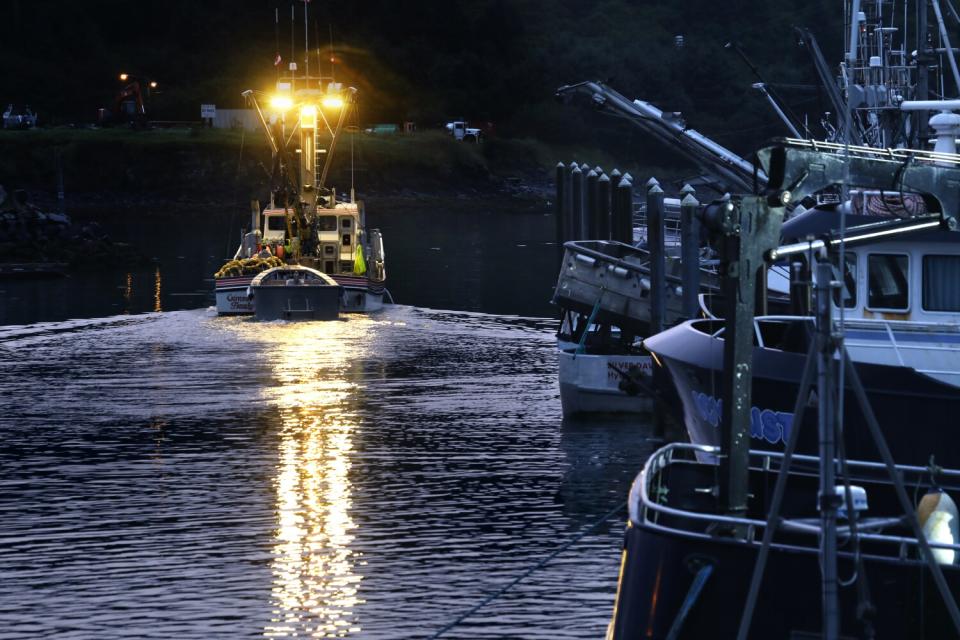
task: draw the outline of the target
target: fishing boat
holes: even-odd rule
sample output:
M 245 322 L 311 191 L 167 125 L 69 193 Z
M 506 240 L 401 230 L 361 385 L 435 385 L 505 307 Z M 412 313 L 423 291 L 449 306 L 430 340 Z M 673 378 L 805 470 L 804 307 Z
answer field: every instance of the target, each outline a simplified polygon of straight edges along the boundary
M 960 237 L 952 228 L 956 196 L 949 185 L 953 175 L 960 176 L 960 155 L 909 151 L 914 163 L 903 190 L 921 193 L 932 208 L 905 218 L 884 219 L 844 214 L 841 208 L 809 211 L 783 225 L 784 238 L 810 238 L 779 248 L 778 259 L 794 260 L 799 274 L 814 253 L 844 246 L 843 259 L 834 259 L 835 280 L 843 286 L 835 292 L 832 302 L 842 322 L 838 332 L 865 383 L 884 432 L 897 451 L 899 461 L 910 465 L 943 464 L 960 467 L 960 456 L 949 428 L 924 428 L 960 411 L 960 294 L 955 286 L 960 279 Z M 813 340 L 813 321 L 809 309 L 809 288 L 793 287 L 796 314 L 757 317 L 753 321 L 752 363 L 755 404 L 751 408 L 751 440 L 760 449 L 781 450 L 794 427 L 792 411 L 803 363 Z M 688 435 L 694 444 L 718 445 L 721 410 L 721 375 L 727 330 L 720 321 L 698 319 L 683 323 L 645 341 L 645 346 L 669 372 L 678 394 Z M 787 141 L 780 151 L 814 165 L 824 162 L 872 186 L 883 185 L 903 171 L 902 164 L 887 153 L 863 148 L 844 156 L 839 149 L 812 151 L 807 144 Z M 870 443 L 856 438 L 861 429 L 851 428 L 845 445 L 852 458 L 876 459 Z M 808 428 L 799 444 L 801 453 L 816 451 L 816 437 Z M 848 424 L 863 427 L 863 415 L 852 409 L 843 417 Z M 860 223 L 840 231 L 841 224 L 856 218 Z M 853 390 L 845 389 L 845 406 L 856 407 L 849 397 Z M 801 163 L 787 170 L 803 172 Z M 761 151 L 761 156 L 770 161 L 772 155 Z
M 339 318 L 342 296 L 342 288 L 333 278 L 319 271 L 300 265 L 285 265 L 271 268 L 256 275 L 251 282 L 247 296 L 253 302 L 255 319 L 259 321 L 286 320 L 333 320 Z
M 653 362 L 643 343 L 643 338 L 653 333 L 652 289 L 656 282 L 651 265 L 657 253 L 644 243 L 635 246 L 612 240 L 567 241 L 553 300 L 561 312 L 561 324 L 557 335 L 561 402 L 564 415 L 603 413 L 648 413 L 653 409 L 656 390 L 652 380 Z M 698 313 L 709 313 L 709 299 L 719 294 L 716 253 L 708 247 L 701 249 L 698 232 L 695 237 L 691 262 L 698 265 L 697 278 L 686 282 L 682 267 L 679 224 L 674 218 L 673 230 L 661 245 L 663 268 L 663 310 L 657 322 L 660 327 L 674 325 Z M 773 265 L 767 274 L 768 300 L 776 308 L 788 308 L 789 274 L 782 266 Z M 644 226 L 641 237 L 661 237 Z M 693 293 L 689 298 L 684 296 L 684 289 Z
M 752 571 L 761 552 L 778 471 L 783 463 L 783 453 L 750 451 L 746 482 L 751 497 L 747 511 L 735 517 L 722 512 L 715 494 L 717 465 L 702 460 L 717 458 L 719 448 L 675 442 L 654 452 L 631 487 L 616 604 L 607 635 L 608 640 L 635 638 L 737 638 L 751 589 Z M 921 543 L 904 516 L 893 484 L 879 464 L 848 460 L 849 483 L 860 496 L 856 538 L 851 532 L 851 520 L 840 517 L 837 534 L 846 543 L 836 556 L 844 578 L 856 579 L 856 585 L 838 591 L 839 629 L 842 638 L 956 638 L 948 606 L 939 596 L 935 580 L 921 553 Z M 818 457 L 794 456 L 780 513 L 784 518 L 768 546 L 764 581 L 751 610 L 748 638 L 827 638 L 821 632 L 821 529 L 818 502 Z M 960 472 L 944 469 L 933 481 L 926 467 L 895 466 L 905 485 L 922 495 L 921 525 L 951 594 L 960 595 L 960 559 L 954 498 L 960 500 Z M 944 503 L 940 510 L 926 505 Z
M 557 335 L 561 402 L 564 415 L 599 413 L 643 413 L 651 411 L 654 403 L 650 394 L 652 361 L 642 344 L 642 337 L 650 334 L 650 256 L 648 250 L 618 242 L 602 241 L 572 241 L 567 243 L 553 301 L 561 310 L 561 325 Z M 673 323 L 682 319 L 681 298 L 677 293 L 680 275 L 670 274 L 674 285 L 668 290 L 667 321 Z M 679 259 L 671 259 L 670 264 L 676 268 Z
M 690 429 L 691 444 L 671 444 L 652 455 L 632 487 L 616 605 L 607 638 L 783 637 L 787 638 L 900 637 L 954 637 L 959 634 L 960 534 L 955 498 L 960 496 L 951 407 L 936 404 L 956 397 L 958 363 L 950 336 L 957 335 L 954 262 L 959 265 L 956 179 L 960 177 L 960 157 L 912 151 L 910 167 L 894 159 L 897 151 L 812 149 L 799 141 L 784 141 L 758 152 L 758 160 L 772 178 L 765 193 L 738 197 L 703 211 L 710 232 L 723 237 L 721 290 L 727 292 L 725 321 L 690 321 L 644 341 L 656 360 L 668 369 L 688 414 L 710 413 L 711 443 Z M 779 245 L 786 201 L 844 182 L 875 190 L 896 176 L 904 191 L 921 195 L 928 209 L 906 218 L 861 225 L 791 244 Z M 754 318 L 755 293 L 763 262 L 810 259 L 811 265 L 790 271 L 810 274 L 812 307 L 807 314 L 777 318 Z M 774 387 L 795 375 L 789 405 L 781 405 Z M 718 365 L 696 370 L 680 363 L 697 362 L 708 352 Z M 695 394 L 700 383 L 719 394 L 711 404 Z M 730 269 L 731 261 L 751 267 Z
M 218 314 L 252 314 L 256 312 L 256 296 L 252 301 L 244 294 L 258 272 L 280 265 L 299 265 L 326 274 L 342 288 L 341 311 L 349 313 L 368 313 L 380 310 L 384 302 L 386 275 L 383 239 L 379 229 L 368 228 L 364 203 L 356 198 L 351 163 L 349 193 L 341 193 L 329 180 L 336 150 L 356 114 L 357 90 L 334 81 L 333 77 L 310 75 L 308 63 L 300 76 L 295 62 L 290 62 L 288 75 L 278 78 L 275 92 L 265 100 L 263 94 L 249 89 L 242 94 L 252 107 L 271 150 L 272 166 L 270 204 L 261 211 L 259 203 L 252 204 L 250 229 L 245 233 L 235 255 L 215 275 Z M 304 57 L 309 61 L 310 52 L 308 46 Z

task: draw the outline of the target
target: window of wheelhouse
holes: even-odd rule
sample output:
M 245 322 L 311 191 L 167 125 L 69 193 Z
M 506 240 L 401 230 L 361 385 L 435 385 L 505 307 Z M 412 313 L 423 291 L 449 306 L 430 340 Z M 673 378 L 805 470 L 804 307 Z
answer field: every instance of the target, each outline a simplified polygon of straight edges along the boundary
M 909 256 L 900 254 L 869 254 L 867 267 L 868 281 L 868 292 L 867 307 L 874 309 L 896 310 L 903 311 L 909 309 Z
M 836 306 L 840 306 L 842 296 L 844 308 L 853 308 L 857 306 L 857 254 L 853 252 L 846 252 L 844 258 L 844 267 L 842 279 L 844 285 L 842 289 L 836 289 L 833 294 L 833 301 Z M 837 262 L 838 262 L 838 256 L 834 255 L 831 259 L 833 263 L 834 271 L 834 276 L 839 278 Z
M 922 266 L 922 306 L 924 310 L 951 312 L 960 311 L 960 277 L 960 256 L 950 255 L 924 255 Z

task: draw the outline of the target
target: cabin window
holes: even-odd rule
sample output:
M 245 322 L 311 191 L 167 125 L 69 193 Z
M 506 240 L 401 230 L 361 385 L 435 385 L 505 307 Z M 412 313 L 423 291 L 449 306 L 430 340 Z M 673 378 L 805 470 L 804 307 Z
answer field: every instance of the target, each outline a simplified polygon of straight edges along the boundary
M 843 305 L 846 308 L 853 308 L 857 306 L 857 254 L 852 252 L 846 252 L 844 259 L 844 271 L 842 279 L 844 285 L 842 289 L 835 290 L 833 294 L 833 299 L 836 306 L 840 305 L 842 295 Z M 836 257 L 834 257 L 834 277 L 840 279 L 837 272 Z
M 318 221 L 319 231 L 337 231 L 337 216 L 319 216 Z
M 268 230 L 273 231 L 286 231 L 286 222 L 285 217 L 281 216 L 271 216 L 267 218 L 267 224 Z
M 327 255 L 334 255 L 335 250 L 333 245 L 325 245 L 324 248 L 324 254 Z
M 960 311 L 960 285 L 958 285 L 958 275 L 960 275 L 960 256 L 950 255 L 927 255 L 923 257 L 922 290 L 922 305 L 925 310 L 953 312 Z
M 351 244 L 351 238 L 350 234 L 343 234 L 342 239 L 342 245 L 345 246 L 350 246 Z
M 351 228 L 351 219 L 349 218 L 345 218 L 341 219 L 341 224 L 344 229 L 347 229 Z
M 909 308 L 909 259 L 907 255 L 887 254 L 869 254 L 868 259 L 868 307 L 873 308 L 897 310 L 905 310 Z

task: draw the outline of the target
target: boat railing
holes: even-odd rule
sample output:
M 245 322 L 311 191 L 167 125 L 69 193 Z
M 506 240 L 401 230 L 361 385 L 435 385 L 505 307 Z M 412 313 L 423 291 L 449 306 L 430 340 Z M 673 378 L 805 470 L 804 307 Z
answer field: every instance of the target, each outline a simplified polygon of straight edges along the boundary
M 938 345 L 927 340 L 920 341 L 898 340 L 897 334 L 913 334 L 925 336 L 940 334 L 960 334 L 960 326 L 941 323 L 905 321 L 893 321 L 885 319 L 857 319 L 844 321 L 843 325 L 846 335 L 845 340 L 848 345 L 854 347 L 882 348 L 891 349 L 899 366 L 913 366 L 919 372 L 931 374 L 949 373 L 954 375 L 956 371 L 938 371 L 916 367 L 917 359 L 908 357 L 912 353 L 928 353 L 936 351 L 953 352 L 959 350 L 954 346 L 946 346 Z M 864 338 L 849 334 L 850 330 L 865 330 L 871 332 L 871 337 Z
M 912 162 L 917 161 L 941 164 L 960 165 L 960 154 L 956 154 L 914 149 L 901 149 L 879 148 L 822 141 L 814 139 L 804 139 L 788 138 L 784 140 L 788 146 L 822 152 L 826 151 L 858 157 L 901 162 Z
M 574 260 L 586 266 L 605 266 L 613 274 L 626 278 L 633 274 L 641 277 L 641 284 L 644 289 L 649 289 L 649 252 L 645 249 L 612 241 L 598 240 L 585 241 L 581 240 L 567 241 L 564 245 L 565 250 L 571 254 Z M 630 261 L 611 255 L 591 246 L 591 245 L 606 246 L 616 246 L 622 250 L 631 253 L 635 260 Z M 682 277 L 666 272 L 665 278 L 668 283 L 682 285 Z M 701 271 L 710 272 L 714 265 L 701 266 Z
M 894 321 L 883 319 L 856 319 L 843 321 L 846 344 L 853 346 L 869 346 L 882 348 L 884 344 L 889 344 L 901 366 L 907 366 L 904 357 L 904 352 L 915 351 L 958 351 L 953 347 L 938 346 L 927 341 L 911 344 L 897 339 L 896 332 L 907 332 L 925 335 L 940 334 L 960 334 L 960 325 L 952 325 L 928 322 Z M 814 324 L 814 318 L 794 315 L 767 315 L 754 318 L 753 323 L 757 347 L 767 348 L 761 327 L 765 323 L 778 322 L 803 323 Z M 848 334 L 849 330 L 868 330 L 875 334 L 876 338 L 864 340 Z M 722 338 L 726 327 L 721 326 L 710 334 L 711 338 Z M 840 322 L 835 320 L 835 324 L 840 330 Z
M 755 336 L 758 347 L 765 348 L 766 346 L 761 328 L 761 324 L 768 322 L 788 322 L 792 323 L 799 322 L 813 324 L 814 318 L 810 317 L 791 315 L 768 315 L 754 318 L 753 323 Z M 720 338 L 725 331 L 725 325 L 710 334 L 710 338 Z
M 663 481 L 663 470 L 678 465 L 712 465 L 699 459 L 715 460 L 720 451 L 719 447 L 684 443 L 674 443 L 663 447 L 650 456 L 631 488 L 628 505 L 629 517 L 632 524 L 665 531 L 693 538 L 712 539 L 711 531 L 718 527 L 737 528 L 747 533 L 741 542 L 759 547 L 767 524 L 765 519 L 705 512 L 668 506 L 669 492 Z M 885 557 L 907 558 L 911 549 L 917 551 L 914 557 L 919 558 L 919 541 L 912 536 L 878 533 L 880 529 L 905 524 L 905 519 L 889 517 L 866 518 L 858 517 L 858 536 L 859 540 L 874 543 L 870 554 Z M 820 530 L 819 517 L 783 519 L 780 523 L 780 531 L 810 535 L 810 544 L 798 544 L 793 537 L 790 542 L 774 541 L 773 547 L 813 553 L 818 553 Z M 872 485 L 883 484 L 892 486 L 883 463 L 851 460 L 847 462 L 852 478 L 867 478 Z M 750 450 L 750 471 L 774 474 L 779 471 L 784 456 L 781 452 Z M 906 485 L 920 486 L 928 484 L 931 468 L 896 464 L 896 468 Z M 817 477 L 818 457 L 794 454 L 791 475 Z M 941 487 L 960 487 L 960 470 L 937 469 L 937 478 Z M 930 547 L 955 551 L 960 558 L 960 544 L 927 540 Z M 840 526 L 837 532 L 849 536 L 850 526 Z M 702 493 L 711 493 L 712 489 L 704 488 Z

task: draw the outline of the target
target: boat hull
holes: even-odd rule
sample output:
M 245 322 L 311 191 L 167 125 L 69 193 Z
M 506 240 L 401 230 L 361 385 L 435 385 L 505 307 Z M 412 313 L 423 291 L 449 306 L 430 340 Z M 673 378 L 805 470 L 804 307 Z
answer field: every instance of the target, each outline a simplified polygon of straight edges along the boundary
M 347 313 L 368 313 L 382 310 L 385 288 L 383 282 L 374 281 L 362 276 L 349 276 L 335 275 L 331 276 L 343 289 L 343 298 L 340 311 Z M 248 297 L 248 288 L 255 276 L 215 279 L 217 315 L 255 315 L 255 306 L 253 300 Z
M 625 535 L 619 585 L 613 620 L 608 630 L 608 639 L 665 638 L 690 592 L 696 574 L 707 562 L 713 566 L 710 574 L 688 613 L 677 638 L 735 638 L 759 547 L 721 539 L 687 537 L 669 529 L 630 522 Z M 817 554 L 772 547 L 751 628 L 750 638 L 820 638 L 821 575 Z M 929 573 L 916 562 L 896 562 L 883 559 L 865 559 L 865 577 L 869 581 L 871 601 L 876 608 L 873 624 L 879 638 L 951 637 L 952 624 Z M 840 589 L 841 633 L 846 637 L 862 637 L 864 631 L 852 612 L 857 610 L 857 588 Z M 954 597 L 960 596 L 960 567 L 942 566 Z M 843 576 L 853 573 L 852 561 L 842 557 L 839 566 Z
M 249 286 L 254 276 L 230 278 L 220 278 L 215 280 L 216 308 L 218 315 L 254 315 L 254 303 L 247 295 Z
M 336 286 L 254 286 L 255 311 L 254 318 L 259 321 L 288 320 L 334 320 L 339 317 L 340 303 L 340 288 Z
M 342 288 L 329 276 L 313 269 L 298 265 L 288 265 L 269 269 L 257 275 L 251 283 L 250 288 L 254 305 L 254 318 L 260 321 L 287 320 L 334 320 L 338 318 L 341 305 Z
M 650 413 L 653 409 L 653 399 L 641 391 L 629 393 L 621 388 L 623 377 L 615 369 L 622 371 L 637 370 L 648 379 L 652 368 L 652 359 L 648 356 L 622 355 L 603 355 L 584 353 L 577 354 L 574 349 L 565 350 L 561 348 L 558 352 L 561 402 L 564 416 L 598 413 Z
M 906 367 L 858 361 L 856 368 L 888 445 L 898 464 L 926 466 L 933 455 L 937 464 L 955 467 L 960 466 L 960 450 L 955 445 L 958 433 L 943 416 L 960 415 L 960 390 L 944 382 Z M 723 341 L 696 329 L 686 322 L 644 342 L 667 367 L 682 405 L 683 418 L 690 442 L 719 447 L 722 383 Z M 751 449 L 782 451 L 794 425 L 793 414 L 806 354 L 755 347 L 753 355 L 753 377 L 751 419 Z M 844 399 L 844 441 L 847 457 L 866 460 L 880 460 L 856 398 L 848 383 Z M 808 392 L 803 426 L 798 441 L 798 453 L 818 455 L 816 394 Z
M 380 311 L 384 304 L 383 300 L 385 289 L 383 282 L 374 281 L 364 276 L 333 275 L 332 277 L 343 289 L 341 311 L 347 313 L 370 313 Z

